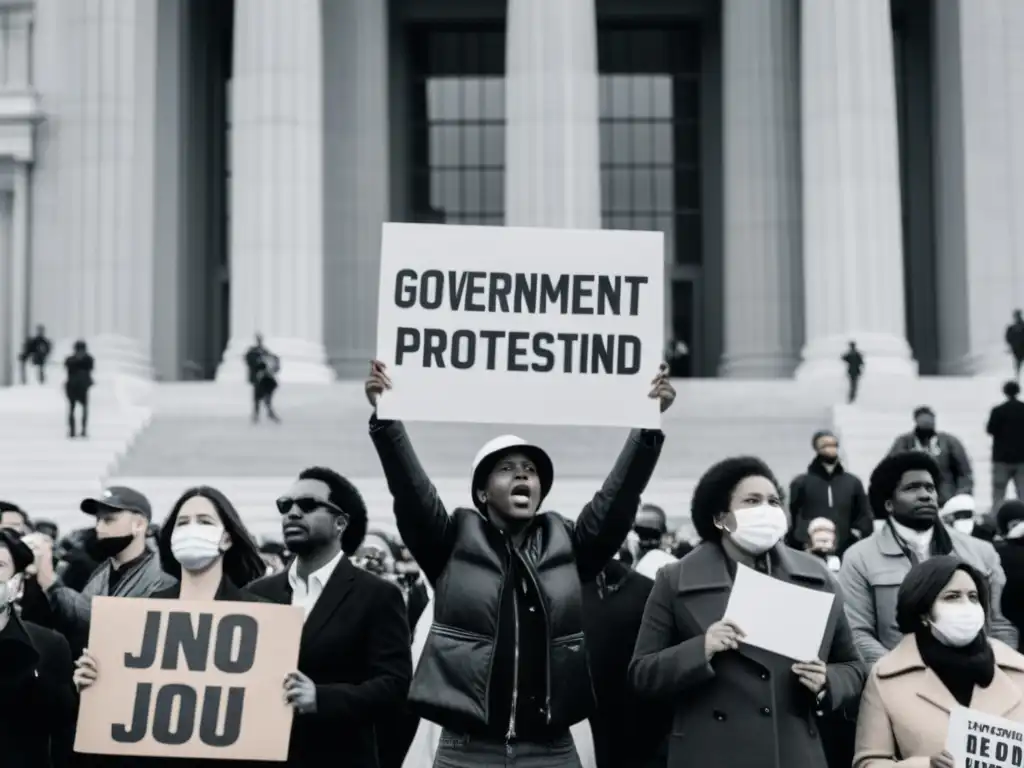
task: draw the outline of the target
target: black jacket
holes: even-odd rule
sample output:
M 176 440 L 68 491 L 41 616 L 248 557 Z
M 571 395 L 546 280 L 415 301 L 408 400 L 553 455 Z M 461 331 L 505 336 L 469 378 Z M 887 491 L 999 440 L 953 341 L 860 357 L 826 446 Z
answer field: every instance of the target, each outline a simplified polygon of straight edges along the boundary
M 317 712 L 294 717 L 288 763 L 289 768 L 319 768 L 327 763 L 353 768 L 379 768 L 374 722 L 395 717 L 401 711 L 412 675 L 411 644 L 405 604 L 398 586 L 352 565 L 348 558 L 341 559 L 303 625 L 298 669 L 314 681 L 317 692 Z M 247 587 L 251 592 L 277 603 L 290 604 L 292 593 L 287 570 L 258 580 Z
M 69 646 L 63 636 L 12 615 L 0 634 L 0 764 L 5 768 L 66 768 L 72 759 L 77 709 L 77 697 L 72 684 L 73 665 Z
M 846 471 L 840 461 L 830 474 L 818 458 L 810 463 L 806 473 L 795 477 L 790 488 L 790 510 L 792 518 L 792 524 L 789 545 L 802 550 L 808 541 L 807 527 L 814 518 L 825 517 L 834 522 L 837 530 L 837 554 L 841 556 L 843 552 L 860 538 L 865 538 L 873 533 L 873 520 L 867 496 L 861 480 L 855 475 Z M 854 536 L 854 531 L 859 532 L 859 537 Z
M 1016 399 L 1011 399 L 995 407 L 991 411 L 987 426 L 987 433 L 992 436 L 992 461 L 1011 464 L 1024 463 L 1024 403 Z
M 616 553 L 633 523 L 641 495 L 656 465 L 665 436 L 659 431 L 633 431 L 604 485 L 573 523 L 555 513 L 537 514 L 518 548 L 477 510 L 457 509 L 450 517 L 417 458 L 402 423 L 372 420 L 370 430 L 392 495 L 399 532 L 427 578 L 435 587 L 435 619 L 410 690 L 410 703 L 419 715 L 457 732 L 481 734 L 489 738 L 545 741 L 592 714 L 594 703 L 583 633 L 581 582 L 593 580 Z

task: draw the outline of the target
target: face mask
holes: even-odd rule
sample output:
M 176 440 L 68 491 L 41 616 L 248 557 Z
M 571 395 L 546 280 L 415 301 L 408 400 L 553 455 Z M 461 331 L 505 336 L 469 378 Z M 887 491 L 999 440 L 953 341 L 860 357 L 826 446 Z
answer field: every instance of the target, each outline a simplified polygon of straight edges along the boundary
M 743 550 L 754 555 L 761 555 L 774 547 L 785 535 L 788 529 L 788 521 L 784 511 L 779 507 L 766 504 L 757 507 L 744 509 L 734 512 L 737 528 L 734 532 L 727 532 L 732 541 Z
M 21 593 L 22 587 L 22 576 L 16 573 L 12 578 L 5 582 L 0 583 L 0 610 L 7 609 L 17 600 Z
M 953 521 L 952 527 L 956 531 L 966 535 L 971 535 L 974 527 L 974 520 L 970 517 L 965 519 L 958 519 Z
M 182 568 L 188 571 L 202 571 L 212 564 L 221 554 L 221 542 L 225 530 L 219 526 L 192 524 L 176 527 L 172 533 L 171 542 L 171 549 L 175 558 Z
M 1008 540 L 1014 540 L 1024 538 L 1024 520 L 1018 520 L 1010 527 L 1005 537 L 1004 538 Z
M 971 643 L 983 629 L 985 622 L 985 616 L 983 608 L 977 603 L 948 603 L 935 606 L 935 618 L 930 625 L 933 636 L 945 645 L 953 647 L 963 647 Z
M 124 536 L 101 537 L 97 537 L 95 545 L 95 551 L 99 554 L 101 559 L 105 559 L 113 557 L 119 554 L 133 542 L 134 536 L 129 534 Z

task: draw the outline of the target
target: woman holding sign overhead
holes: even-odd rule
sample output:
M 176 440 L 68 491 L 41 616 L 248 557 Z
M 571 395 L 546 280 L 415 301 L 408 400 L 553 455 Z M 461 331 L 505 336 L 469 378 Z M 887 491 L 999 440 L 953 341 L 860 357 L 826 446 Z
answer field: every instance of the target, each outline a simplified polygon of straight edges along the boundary
M 857 726 L 855 768 L 882 768 L 908 765 L 936 768 L 954 768 L 954 758 L 945 751 L 950 712 L 959 705 L 990 715 L 1024 724 L 1024 655 L 986 634 L 989 606 L 987 579 L 976 569 L 952 555 L 935 556 L 913 567 L 902 582 L 897 595 L 896 621 L 904 637 L 897 646 L 875 664 L 863 693 Z
M 163 570 L 181 580 L 172 587 L 153 593 L 151 599 L 174 599 L 198 601 L 266 602 L 244 589 L 246 585 L 265 574 L 266 568 L 255 542 L 227 497 L 215 488 L 200 486 L 185 491 L 175 504 L 161 528 L 158 546 Z M 182 763 L 192 768 L 208 765 L 225 766 L 225 761 L 208 761 L 188 758 L 118 757 L 96 757 L 98 765 L 122 768 L 143 768 L 147 766 Z M 85 649 L 77 662 L 73 679 L 78 689 L 82 690 L 95 683 L 99 671 L 94 657 Z M 234 761 L 229 764 L 238 768 L 246 768 L 248 761 Z
M 646 606 L 629 671 L 636 692 L 675 709 L 669 739 L 667 768 L 682 768 L 703 763 L 740 768 L 827 768 L 819 720 L 859 697 L 865 676 L 840 599 L 833 600 L 818 658 L 793 660 L 745 643 L 743 627 L 723 618 L 740 565 L 804 589 L 836 593 L 835 581 L 823 562 L 811 555 L 788 548 L 782 541 L 789 525 L 779 484 L 764 462 L 751 456 L 726 459 L 708 470 L 695 488 L 691 505 L 692 522 L 704 542 L 678 562 L 664 566 L 657 575 Z M 787 605 L 765 605 L 784 622 Z

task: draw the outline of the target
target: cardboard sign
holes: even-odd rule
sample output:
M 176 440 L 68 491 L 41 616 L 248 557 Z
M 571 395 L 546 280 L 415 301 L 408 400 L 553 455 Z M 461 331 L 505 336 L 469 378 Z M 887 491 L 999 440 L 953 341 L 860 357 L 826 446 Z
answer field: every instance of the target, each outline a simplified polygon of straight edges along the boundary
M 286 761 L 293 711 L 284 700 L 283 683 L 286 674 L 297 669 L 303 612 L 298 607 L 246 602 L 205 602 L 97 597 L 92 602 L 89 648 L 98 666 L 98 681 L 82 692 L 75 747 L 76 752 L 93 754 Z
M 1024 764 L 1024 724 L 1019 723 L 959 706 L 951 712 L 947 734 L 947 750 L 953 756 L 955 768 L 1018 768 Z
M 647 396 L 664 354 L 664 242 L 662 233 L 432 225 L 384 224 L 378 318 L 377 358 L 386 364 L 393 386 L 377 403 L 380 418 L 404 420 L 659 428 L 660 404 Z

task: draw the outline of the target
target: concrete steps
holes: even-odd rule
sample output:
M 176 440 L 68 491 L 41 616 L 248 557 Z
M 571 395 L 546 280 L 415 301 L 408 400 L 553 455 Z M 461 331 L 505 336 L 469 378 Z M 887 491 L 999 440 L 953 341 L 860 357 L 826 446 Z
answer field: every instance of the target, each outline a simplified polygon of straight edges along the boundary
M 116 387 L 98 386 L 91 392 L 89 439 L 67 439 L 66 405 L 59 385 L 23 386 L 0 389 L 0 496 L 21 506 L 33 517 L 53 519 L 64 529 L 78 527 L 87 522 L 78 510 L 81 498 L 101 491 L 103 480 L 148 421 L 150 411 L 142 406 L 124 404 Z

